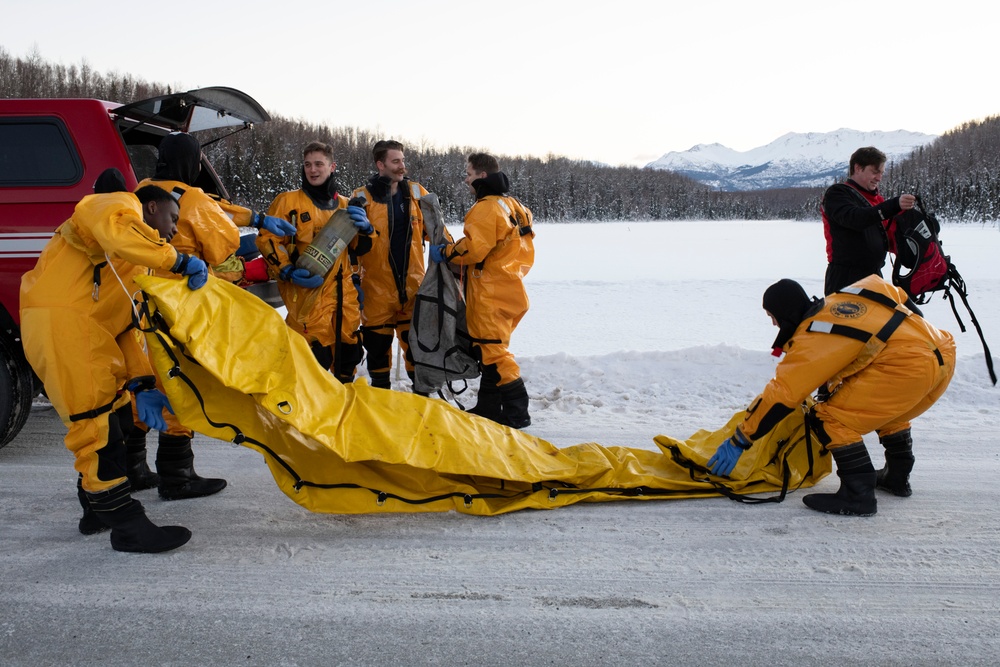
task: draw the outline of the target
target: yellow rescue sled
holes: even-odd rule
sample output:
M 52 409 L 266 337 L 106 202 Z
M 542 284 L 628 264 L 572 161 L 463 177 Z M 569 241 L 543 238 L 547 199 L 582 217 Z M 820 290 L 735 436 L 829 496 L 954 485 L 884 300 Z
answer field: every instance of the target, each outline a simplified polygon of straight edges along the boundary
M 700 431 L 684 442 L 663 435 L 653 438 L 662 451 L 584 444 L 560 449 L 545 440 L 461 411 L 444 401 L 408 393 L 373 388 L 361 381 L 344 386 L 317 363 L 304 339 L 286 326 L 279 313 L 257 298 L 227 282 L 212 277 L 203 289 L 191 292 L 184 281 L 145 276 L 136 279 L 155 308 L 143 328 L 174 411 L 183 424 L 207 436 L 237 443 L 262 453 L 280 489 L 294 501 L 313 512 L 344 513 L 455 511 L 480 515 L 493 515 L 527 508 L 550 509 L 578 502 L 778 494 L 765 500 L 780 500 L 787 490 L 813 485 L 831 471 L 830 458 L 807 436 L 802 412 L 793 413 L 741 458 L 730 479 L 713 476 L 704 468 L 708 459 L 742 419 L 742 412 L 716 432 Z

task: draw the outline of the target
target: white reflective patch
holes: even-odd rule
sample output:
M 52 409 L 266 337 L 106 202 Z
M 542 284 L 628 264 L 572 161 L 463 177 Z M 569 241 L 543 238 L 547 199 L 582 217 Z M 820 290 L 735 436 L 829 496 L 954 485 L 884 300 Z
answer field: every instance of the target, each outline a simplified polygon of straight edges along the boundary
M 498 204 L 503 208 L 509 217 L 512 213 L 511 209 L 503 198 L 497 200 Z
M 858 287 L 854 286 L 847 286 L 838 291 L 845 293 L 851 293 L 856 295 L 860 294 L 863 288 Z
M 19 258 L 38 257 L 45 246 L 53 236 L 52 232 L 45 233 L 36 232 L 34 233 L 0 233 L 0 258 Z
M 808 331 L 827 333 L 831 333 L 832 331 L 833 324 L 828 322 L 818 321 L 814 321 L 809 324 Z

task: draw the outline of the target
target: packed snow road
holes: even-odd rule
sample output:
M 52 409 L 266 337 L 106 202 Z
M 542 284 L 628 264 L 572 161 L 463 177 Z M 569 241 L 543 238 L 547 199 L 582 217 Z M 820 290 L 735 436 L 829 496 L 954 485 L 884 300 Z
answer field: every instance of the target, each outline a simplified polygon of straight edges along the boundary
M 23 433 L 0 453 L 0 604 L 0 654 L 4 665 L 75 664 L 237 664 L 246 665 L 381 664 L 769 664 L 992 665 L 1000 648 L 1000 544 L 995 452 L 989 452 L 987 470 L 977 449 L 996 434 L 974 416 L 951 415 L 960 445 L 945 445 L 940 427 L 926 430 L 909 500 L 879 495 L 879 515 L 869 519 L 824 516 L 806 509 L 797 492 L 781 504 L 749 506 L 723 499 L 615 502 L 482 518 L 449 514 L 336 516 L 311 514 L 281 495 L 258 453 L 197 437 L 197 470 L 229 479 L 230 487 L 211 498 L 164 503 L 151 490 L 137 494 L 155 522 L 184 524 L 195 534 L 188 546 L 163 555 L 114 553 L 106 535 L 80 536 L 71 457 L 61 442 L 65 430 L 51 409 L 36 410 Z M 546 432 L 542 411 L 536 433 L 560 443 L 569 436 L 565 419 Z M 579 426 L 600 429 L 609 415 L 583 414 Z M 651 434 L 622 434 L 642 447 Z M 835 476 L 820 483 L 820 490 L 836 490 Z

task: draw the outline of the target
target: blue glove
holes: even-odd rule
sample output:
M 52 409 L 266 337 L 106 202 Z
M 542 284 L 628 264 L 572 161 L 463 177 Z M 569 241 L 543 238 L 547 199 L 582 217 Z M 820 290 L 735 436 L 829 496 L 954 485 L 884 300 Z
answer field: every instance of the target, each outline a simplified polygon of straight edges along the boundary
M 294 264 L 288 264 L 280 269 L 279 274 L 279 279 L 287 281 L 291 280 L 291 274 L 296 268 Z
M 358 206 L 349 206 L 346 209 L 351 219 L 353 224 L 361 234 L 370 234 L 374 232 L 374 228 L 373 227 L 368 219 L 365 209 Z
M 182 253 L 178 253 L 177 259 L 171 271 L 179 274 L 188 276 L 188 287 L 193 290 L 199 289 L 206 284 L 208 277 L 208 268 L 205 262 L 196 256 Z
M 296 285 L 307 288 L 316 288 L 322 285 L 325 279 L 321 276 L 315 275 L 306 269 L 296 268 L 290 273 L 290 280 Z
M 157 389 L 149 389 L 135 394 L 135 401 L 139 419 L 151 429 L 155 429 L 162 432 L 167 430 L 167 425 L 162 414 L 164 407 L 173 415 L 173 411 L 166 396 Z
M 739 459 L 743 452 L 749 449 L 752 443 L 737 429 L 733 436 L 720 444 L 715 453 L 707 462 L 707 466 L 716 476 L 728 476 L 736 466 Z
M 252 226 L 259 229 L 263 229 L 278 236 L 293 236 L 296 232 L 296 227 L 286 220 L 276 217 L 266 215 L 262 213 L 255 213 Z
M 443 252 L 447 244 L 438 244 L 436 245 L 431 245 L 429 251 L 429 256 L 432 261 L 436 263 L 440 263 L 446 260 L 445 259 Z

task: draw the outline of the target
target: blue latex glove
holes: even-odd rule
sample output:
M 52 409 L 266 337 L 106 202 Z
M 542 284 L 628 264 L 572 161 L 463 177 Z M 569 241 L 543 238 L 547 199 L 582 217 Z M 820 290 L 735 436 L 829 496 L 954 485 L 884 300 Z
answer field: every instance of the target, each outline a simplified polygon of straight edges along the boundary
M 254 219 L 253 226 L 259 229 L 263 229 L 278 236 L 293 236 L 296 232 L 296 227 L 286 220 L 276 217 L 266 215 L 262 213 L 256 213 Z
M 733 436 L 720 444 L 715 453 L 707 462 L 707 466 L 716 476 L 728 476 L 736 466 L 741 455 L 753 444 L 737 429 Z
M 253 258 L 259 255 L 259 250 L 256 244 L 257 235 L 252 233 L 248 234 L 242 234 L 240 237 L 240 245 L 236 252 L 237 255 L 241 257 Z
M 361 234 L 370 234 L 374 232 L 374 228 L 373 227 L 368 219 L 365 209 L 358 206 L 349 206 L 346 209 L 351 219 L 353 224 Z
M 299 268 L 295 268 L 290 275 L 290 280 L 296 285 L 307 288 L 316 288 L 322 285 L 325 279 L 321 276 L 315 275 L 305 269 Z
M 193 290 L 199 289 L 207 283 L 208 275 L 208 268 L 205 262 L 196 256 L 182 253 L 178 253 L 177 259 L 171 271 L 183 275 L 188 276 L 188 287 Z
M 279 279 L 287 281 L 291 280 L 291 274 L 296 268 L 294 264 L 288 264 L 280 269 L 279 274 Z
M 172 415 L 173 411 L 166 396 L 156 388 L 135 393 L 135 401 L 139 419 L 151 429 L 155 429 L 162 432 L 168 430 L 162 412 L 165 407 Z
M 446 260 L 445 259 L 443 252 L 447 244 L 438 244 L 436 245 L 431 245 L 429 251 L 429 256 L 432 261 L 436 263 L 440 263 Z

